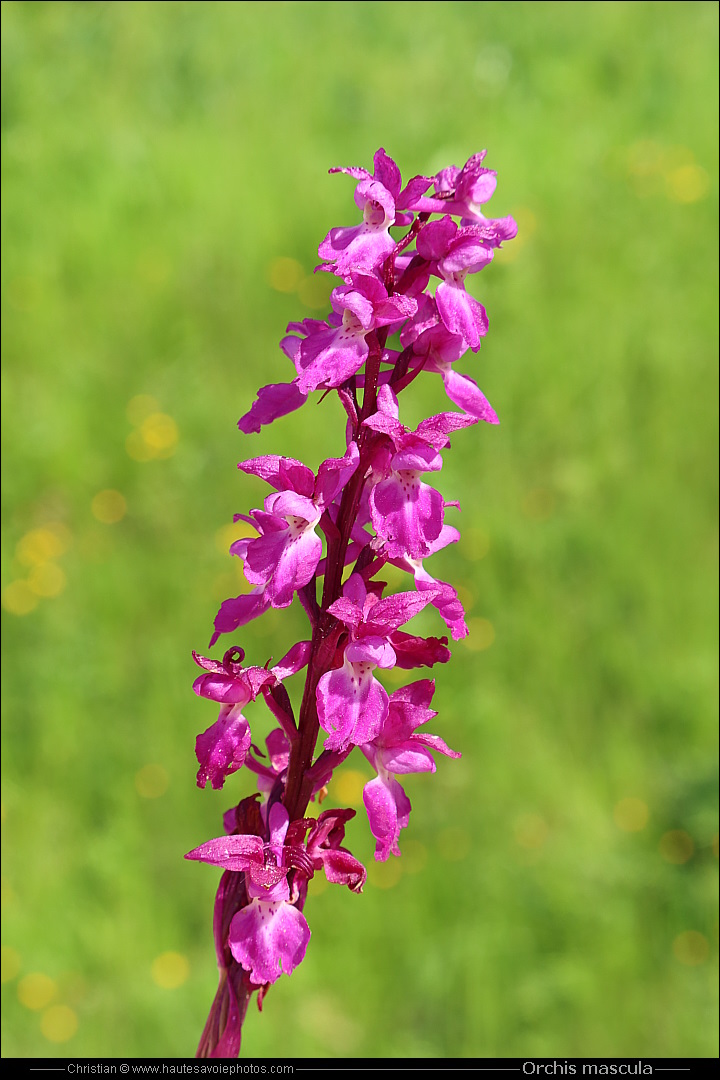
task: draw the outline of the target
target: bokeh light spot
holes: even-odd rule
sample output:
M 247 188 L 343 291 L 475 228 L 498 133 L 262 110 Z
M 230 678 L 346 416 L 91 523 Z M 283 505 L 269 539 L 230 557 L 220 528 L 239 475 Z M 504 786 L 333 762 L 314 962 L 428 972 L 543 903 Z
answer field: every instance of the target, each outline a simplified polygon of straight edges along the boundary
M 16 557 L 21 564 L 29 567 L 41 565 L 51 559 L 57 558 L 63 554 L 69 546 L 71 541 L 71 535 L 66 526 L 58 523 L 41 528 L 31 530 L 21 538 L 16 547 Z
M 670 830 L 663 835 L 659 843 L 660 853 L 666 861 L 676 865 L 684 864 L 691 858 L 694 852 L 694 843 L 690 835 L 685 830 Z
M 226 525 L 217 530 L 215 537 L 216 548 L 223 554 L 227 555 L 232 544 L 237 540 L 244 537 L 256 537 L 258 534 L 256 529 L 248 523 L 241 520 L 236 523 Z
M 543 847 L 549 835 L 550 830 L 546 822 L 539 814 L 526 814 L 521 816 L 515 821 L 514 831 L 515 841 L 519 846 L 528 850 L 538 850 Z
M 43 598 L 52 598 L 58 596 L 65 588 L 67 581 L 64 571 L 54 563 L 48 562 L 35 567 L 31 571 L 28 577 L 28 585 L 32 592 Z
M 118 491 L 111 489 L 101 491 L 94 496 L 91 503 L 92 514 L 98 521 L 104 524 L 113 524 L 119 522 L 126 515 L 127 504 L 123 495 Z
M 139 769 L 135 777 L 135 785 L 138 793 L 142 798 L 153 799 L 164 795 L 169 785 L 169 775 L 163 766 L 158 764 L 149 764 Z
M 649 821 L 649 810 L 647 804 L 641 799 L 633 797 L 627 797 L 618 801 L 614 807 L 613 814 L 616 825 L 625 832 L 638 832 L 643 830 Z
M 351 769 L 340 769 L 334 773 L 330 789 L 331 795 L 340 802 L 351 806 L 358 807 L 362 805 L 362 795 L 364 786 L 368 778 L 358 771 Z
M 692 163 L 681 166 L 670 171 L 666 177 L 666 192 L 669 198 L 677 202 L 688 204 L 699 201 L 710 191 L 710 178 L 706 170 L 696 164 Z
M 242 561 L 237 560 L 234 569 L 234 573 L 220 575 L 213 580 L 212 587 L 212 596 L 220 601 L 224 600 L 229 597 L 250 592 L 255 587 L 244 578 Z M 255 628 L 257 633 L 263 634 L 265 629 L 261 624 L 257 624 Z
M 146 462 L 152 460 L 155 456 L 153 449 L 146 443 L 140 430 L 134 430 L 126 437 L 126 450 L 129 456 L 134 460 L 140 462 Z
M 267 273 L 267 279 L 272 288 L 283 293 L 291 293 L 297 290 L 305 275 L 302 265 L 295 259 L 288 257 L 277 257 L 268 264 Z
M 467 647 L 472 651 L 483 651 L 489 648 L 495 642 L 495 630 L 492 623 L 487 618 L 472 618 L 467 622 L 469 632 L 467 637 L 463 639 Z
M 403 868 L 401 864 L 401 860 L 396 857 L 391 855 L 387 861 L 383 862 L 371 862 L 368 867 L 368 883 L 380 889 L 386 890 L 395 887 L 402 876 Z
M 521 207 L 513 214 L 518 224 L 518 230 L 527 237 L 533 234 L 537 228 L 537 219 L 535 213 L 527 207 Z
M 129 434 L 126 440 L 126 450 L 130 457 L 139 462 L 145 462 L 155 459 L 168 459 L 175 453 L 179 439 L 179 431 L 175 420 L 167 414 L 158 411 L 154 411 L 144 417 L 137 428 Z
M 38 599 L 25 580 L 11 582 L 2 592 L 2 606 L 10 613 L 21 616 L 32 612 L 38 604 Z
M 398 685 L 407 681 L 407 671 L 397 666 L 396 667 L 382 670 L 382 676 L 383 682 Z
M 145 443 L 153 452 L 156 457 L 165 458 L 171 456 L 175 451 L 179 438 L 179 432 L 175 420 L 170 416 L 161 412 L 157 412 L 152 414 L 143 421 L 140 429 L 142 437 Z
M 41 1031 L 45 1038 L 54 1043 L 66 1042 L 74 1036 L 78 1027 L 78 1020 L 75 1011 L 66 1005 L 56 1005 L 47 1009 L 42 1016 L 40 1025 Z
M 57 986 L 54 980 L 42 973 L 31 973 L 21 978 L 17 989 L 18 997 L 22 1005 L 31 1010 L 38 1010 L 43 1009 L 51 1003 L 57 992 Z
M 17 976 L 21 968 L 21 959 L 20 955 L 14 948 L 3 946 L 0 955 L 0 981 L 3 983 L 9 982 Z
M 709 943 L 704 935 L 696 931 L 685 931 L 674 939 L 672 947 L 675 958 L 682 964 L 686 966 L 698 966 L 706 960 L 709 954 Z
M 156 399 L 149 395 L 141 394 L 133 397 L 127 405 L 126 414 L 128 419 L 133 426 L 138 427 L 150 415 L 159 411 L 159 405 Z
M 189 976 L 190 966 L 186 957 L 180 953 L 172 952 L 167 952 L 157 957 L 152 963 L 151 968 L 152 978 L 156 985 L 164 989 L 176 989 L 185 983 Z
M 467 612 L 471 610 L 475 602 L 475 596 L 471 589 L 461 584 L 456 584 L 456 590 L 458 594 L 458 598 L 463 606 L 464 610 Z
M 317 276 L 309 276 L 302 281 L 297 290 L 300 301 L 306 307 L 312 310 L 326 309 L 330 306 L 328 282 L 325 275 L 321 274 Z

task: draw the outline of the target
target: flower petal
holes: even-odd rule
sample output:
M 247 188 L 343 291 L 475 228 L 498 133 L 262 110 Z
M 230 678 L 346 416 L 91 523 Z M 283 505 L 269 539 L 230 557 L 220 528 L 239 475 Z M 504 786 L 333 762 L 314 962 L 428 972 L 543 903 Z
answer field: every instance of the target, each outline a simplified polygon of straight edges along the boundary
M 225 705 L 221 708 L 218 720 L 196 739 L 196 754 L 200 767 L 197 774 L 197 785 L 203 789 L 209 779 L 214 790 L 222 789 L 225 778 L 241 768 L 251 744 L 251 732 L 247 721 L 241 712 L 242 705 Z
M 282 973 L 290 974 L 304 957 L 311 933 L 305 918 L 295 906 L 286 902 L 271 902 L 255 899 L 235 915 L 230 925 L 229 944 L 233 957 L 245 970 L 249 971 L 251 981 L 256 984 L 274 983 Z

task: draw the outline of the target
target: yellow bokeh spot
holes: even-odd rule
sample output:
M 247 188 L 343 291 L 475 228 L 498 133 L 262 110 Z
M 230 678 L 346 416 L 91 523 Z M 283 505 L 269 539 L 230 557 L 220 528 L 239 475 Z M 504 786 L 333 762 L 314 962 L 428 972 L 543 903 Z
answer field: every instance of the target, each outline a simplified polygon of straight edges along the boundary
M 159 405 L 156 399 L 149 395 L 141 394 L 133 397 L 128 404 L 126 410 L 126 414 L 128 419 L 133 426 L 138 427 L 148 416 L 159 411 Z
M 126 440 L 126 449 L 130 457 L 139 462 L 145 462 L 154 459 L 167 459 L 175 453 L 179 439 L 179 431 L 175 420 L 170 416 L 155 410 L 144 418 L 137 429 L 130 433 Z
M 428 854 L 427 848 L 421 842 L 413 840 L 403 840 L 401 844 L 403 867 L 404 872 L 412 874 L 421 872 L 427 864 Z
M 627 797 L 618 801 L 614 807 L 613 814 L 616 825 L 625 832 L 638 832 L 643 830 L 649 821 L 649 810 L 647 805 L 643 800 L 633 797 Z
M 464 530 L 462 534 L 461 545 L 462 552 L 465 557 L 472 560 L 479 560 L 483 558 L 488 554 L 490 547 L 490 539 L 488 533 L 483 529 L 479 527 L 471 527 Z
M 667 196 L 674 201 L 687 204 L 701 200 L 710 190 L 710 178 L 705 169 L 693 162 L 673 169 L 667 174 L 665 182 Z
M 473 618 L 468 621 L 468 637 L 463 639 L 467 647 L 472 651 L 483 651 L 489 648 L 495 640 L 495 630 L 492 623 L 488 619 L 482 618 Z
M 356 770 L 343 768 L 335 772 L 330 789 L 332 796 L 341 803 L 356 807 L 361 806 L 363 789 L 368 778 Z
M 224 600 L 231 596 L 248 593 L 255 587 L 244 578 L 242 566 L 243 567 L 242 561 L 238 560 L 235 566 L 235 574 L 223 574 L 214 579 L 212 586 L 212 595 L 219 600 Z M 260 632 L 260 626 L 257 626 L 257 632 Z
M 15 978 L 18 974 L 21 968 L 21 958 L 18 952 L 13 948 L 3 946 L 1 952 L 1 982 L 5 983 Z
M 312 310 L 327 309 L 330 305 L 329 297 L 330 291 L 325 274 L 314 276 L 309 276 L 301 282 L 297 290 L 299 298 L 303 305 Z
M 502 248 L 498 255 L 505 262 L 514 262 L 517 257 L 537 228 L 537 219 L 535 214 L 526 207 L 520 207 L 513 215 L 518 224 L 518 234 Z
M 397 666 L 395 667 L 382 670 L 382 680 L 391 684 L 400 684 L 406 682 L 407 678 L 407 671 Z
M 164 989 L 176 989 L 188 980 L 190 970 L 189 962 L 184 955 L 174 952 L 167 952 L 159 956 L 152 962 L 151 971 L 153 981 L 160 987 Z
M 373 862 L 368 867 L 368 883 L 371 885 L 381 889 L 389 889 L 395 886 L 399 881 L 402 875 L 403 868 L 401 864 L 401 860 L 391 855 L 386 862 Z
M 23 977 L 18 984 L 17 992 L 20 1003 L 27 1008 L 33 1010 L 43 1009 L 50 1004 L 56 995 L 57 989 L 55 981 L 43 973 L 32 973 Z
M 709 943 L 704 935 L 695 931 L 685 931 L 674 939 L 672 947 L 675 958 L 685 966 L 698 966 L 706 960 L 709 954 Z
M 458 598 L 463 606 L 464 609 L 467 613 L 474 606 L 475 600 L 475 595 L 470 589 L 465 586 L 459 584 L 455 586 L 458 594 Z
M 94 496 L 91 503 L 92 514 L 98 521 L 104 524 L 113 524 L 119 522 L 126 515 L 127 504 L 123 495 L 118 491 L 111 489 L 101 491 Z
M 140 462 L 146 462 L 152 460 L 155 456 L 153 449 L 147 445 L 140 430 L 134 430 L 126 437 L 126 450 L 129 456 L 134 460 Z
M 135 781 L 136 790 L 141 797 L 149 799 L 158 798 L 166 792 L 169 785 L 169 775 L 163 766 L 158 764 L 148 764 L 136 772 Z
M 25 615 L 34 610 L 38 603 L 38 599 L 36 595 L 31 589 L 27 582 L 21 580 L 12 582 L 2 591 L 2 606 L 9 612 L 15 615 Z
M 22 565 L 30 567 L 40 565 L 51 559 L 55 559 L 64 554 L 71 542 L 71 534 L 68 528 L 58 522 L 47 526 L 29 531 L 18 543 L 16 549 L 16 557 Z
M 141 426 L 141 433 L 146 444 L 154 450 L 158 457 L 173 452 L 179 439 L 179 432 L 175 420 L 170 416 L 161 412 L 157 412 L 152 414 L 144 420 Z
M 527 850 L 538 850 L 543 847 L 548 838 L 550 830 L 546 822 L 539 814 L 527 814 L 519 817 L 515 822 L 514 833 L 516 843 L 521 847 Z
M 32 592 L 41 597 L 50 598 L 58 596 L 65 588 L 67 581 L 64 571 L 54 563 L 48 562 L 33 568 L 28 577 L 28 585 Z
M 305 276 L 302 265 L 295 259 L 288 257 L 277 257 L 270 262 L 267 269 L 267 279 L 272 288 L 283 293 L 291 293 L 296 291 Z
M 45 1038 L 54 1043 L 66 1042 L 74 1036 L 78 1027 L 78 1020 L 75 1011 L 66 1005 L 56 1005 L 47 1009 L 42 1016 L 40 1025 L 41 1031 Z
M 537 230 L 537 219 L 535 213 L 527 207 L 519 207 L 515 213 L 514 216 L 518 224 L 518 236 L 521 232 L 526 237 L 531 235 Z
M 692 856 L 694 852 L 694 843 L 690 835 L 685 830 L 673 830 L 665 833 L 659 843 L 660 853 L 666 861 L 676 865 L 681 865 L 687 862 Z
M 438 838 L 438 845 L 440 854 L 446 861 L 457 862 L 464 860 L 470 852 L 471 846 L 471 837 L 467 831 L 457 827 L 452 827 L 442 831 Z
M 256 529 L 247 522 L 241 520 L 236 523 L 226 525 L 217 530 L 215 537 L 216 548 L 223 554 L 228 554 L 231 545 L 237 540 L 244 537 L 256 537 L 258 534 Z

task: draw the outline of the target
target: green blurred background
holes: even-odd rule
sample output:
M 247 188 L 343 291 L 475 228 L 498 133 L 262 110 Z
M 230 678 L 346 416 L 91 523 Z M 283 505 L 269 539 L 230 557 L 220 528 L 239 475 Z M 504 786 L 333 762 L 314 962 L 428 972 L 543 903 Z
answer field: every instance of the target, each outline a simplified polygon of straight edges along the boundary
M 713 3 L 3 3 L 3 594 L 4 686 L 3 1051 L 4 1055 L 192 1055 L 217 983 L 210 924 L 217 871 L 183 861 L 183 852 L 220 832 L 220 812 L 253 786 L 240 774 L 220 794 L 195 788 L 194 736 L 215 720 L 214 706 L 193 697 L 191 648 L 205 649 L 218 602 L 241 589 L 239 569 L 227 555 L 232 514 L 260 504 L 264 485 L 235 471 L 236 460 L 264 452 L 293 453 L 314 466 L 343 447 L 338 404 L 328 399 L 247 438 L 234 426 L 260 384 L 290 377 L 277 343 L 288 320 L 324 314 L 330 279 L 312 277 L 317 245 L 330 227 L 356 222 L 352 180 L 326 174 L 334 164 L 365 164 L 383 144 L 407 177 L 458 163 L 485 146 L 500 183 L 488 212 L 516 214 L 521 232 L 472 286 L 489 311 L 491 331 L 479 355 L 458 365 L 478 378 L 503 423 L 459 433 L 446 462 L 443 493 L 463 501 L 461 545 L 436 557 L 436 574 L 461 584 L 474 633 L 437 677 L 435 730 L 465 756 L 406 783 L 414 806 L 401 860 L 373 867 L 363 897 L 314 882 L 306 911 L 314 934 L 304 964 L 248 1016 L 243 1053 L 319 1055 L 715 1055 L 717 829 L 715 794 L 717 5 Z M 304 633 L 301 612 L 268 614 L 235 637 L 260 665 Z M 351 760 L 333 782 L 327 804 L 361 807 L 349 833 L 354 852 L 371 864 L 373 847 L 359 798 L 367 767 Z M 404 395 L 411 421 L 447 405 L 435 376 Z M 250 717 L 258 743 L 270 728 L 259 705 Z M 420 629 L 440 633 L 441 623 L 424 612 Z

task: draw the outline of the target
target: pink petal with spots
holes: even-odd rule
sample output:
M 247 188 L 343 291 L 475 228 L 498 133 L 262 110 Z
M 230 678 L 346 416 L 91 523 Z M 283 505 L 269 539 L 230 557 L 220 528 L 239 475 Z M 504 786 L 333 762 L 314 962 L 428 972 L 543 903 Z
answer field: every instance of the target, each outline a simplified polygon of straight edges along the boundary
M 322 553 L 322 542 L 313 529 L 306 529 L 293 537 L 291 529 L 276 565 L 271 582 L 268 588 L 273 607 L 285 607 L 290 604 L 296 591 L 306 585 L 313 577 Z
M 326 734 L 325 749 L 342 751 L 351 745 L 359 745 L 372 740 L 379 734 L 388 711 L 388 695 L 379 682 L 373 677 L 369 665 L 360 664 L 354 665 L 346 660 L 343 667 L 326 673 L 319 681 L 316 694 L 319 722 Z
M 430 553 L 430 545 L 439 535 L 443 524 L 444 502 L 439 492 L 419 480 L 412 471 L 405 474 L 396 473 L 373 488 L 370 497 L 372 521 L 378 535 L 387 542 L 387 553 L 391 559 L 408 555 L 412 558 L 422 558 Z
M 297 908 L 286 902 L 277 903 L 254 899 L 234 916 L 230 926 L 229 944 L 233 957 L 245 970 L 249 971 L 251 981 L 256 984 L 274 983 L 282 973 L 290 974 L 304 958 L 311 933 L 305 918 Z

